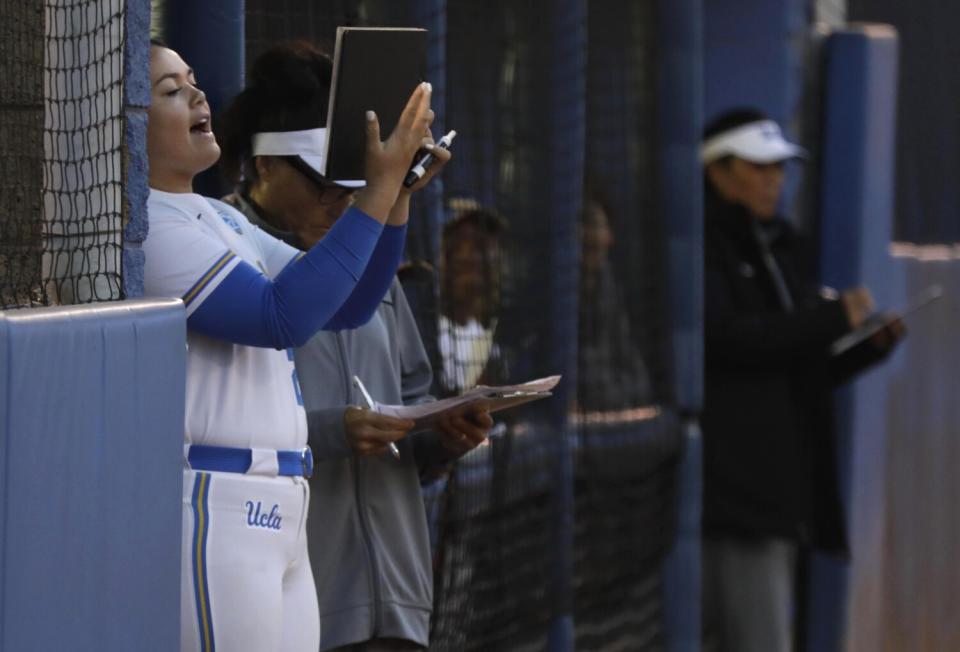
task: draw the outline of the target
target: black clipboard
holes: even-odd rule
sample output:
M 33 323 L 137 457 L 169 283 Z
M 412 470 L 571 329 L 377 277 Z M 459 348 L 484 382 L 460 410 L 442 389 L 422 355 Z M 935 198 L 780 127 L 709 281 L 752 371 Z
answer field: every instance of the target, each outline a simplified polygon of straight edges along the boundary
M 381 138 L 386 139 L 395 127 L 406 103 L 418 84 L 424 80 L 426 67 L 427 30 L 418 28 L 338 27 L 334 55 L 334 63 L 326 125 L 327 133 L 324 175 L 329 179 L 354 185 L 365 178 L 364 160 L 366 137 L 366 110 L 374 110 L 379 120 Z
M 898 319 L 902 319 L 940 298 L 944 292 L 940 285 L 931 285 L 912 298 L 904 308 L 895 312 L 886 312 L 878 313 L 866 319 L 861 326 L 839 338 L 832 343 L 830 349 L 831 355 L 838 356 L 871 337 L 890 325 Z

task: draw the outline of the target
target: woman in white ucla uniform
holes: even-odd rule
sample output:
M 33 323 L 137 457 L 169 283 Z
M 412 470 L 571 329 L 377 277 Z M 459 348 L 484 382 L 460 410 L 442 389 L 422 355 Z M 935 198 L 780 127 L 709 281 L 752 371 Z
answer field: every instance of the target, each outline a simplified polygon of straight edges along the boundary
M 187 311 L 188 341 L 181 602 L 181 646 L 183 650 L 317 651 L 320 625 L 305 536 L 312 457 L 307 446 L 307 424 L 290 350 L 321 329 L 353 328 L 369 320 L 394 277 L 407 215 L 395 206 L 405 174 L 418 149 L 433 146 L 425 137 L 432 119 L 429 84 L 421 84 L 412 95 L 392 135 L 382 143 L 375 115 L 367 114 L 366 186 L 327 237 L 303 253 L 253 227 L 242 214 L 222 203 L 192 193 L 192 177 L 215 163 L 220 153 L 211 129 L 210 110 L 190 68 L 174 51 L 155 43 L 151 52 L 152 103 L 148 113 L 149 194 L 149 233 L 144 243 L 146 295 L 182 297 Z M 440 150 L 433 172 L 450 157 Z

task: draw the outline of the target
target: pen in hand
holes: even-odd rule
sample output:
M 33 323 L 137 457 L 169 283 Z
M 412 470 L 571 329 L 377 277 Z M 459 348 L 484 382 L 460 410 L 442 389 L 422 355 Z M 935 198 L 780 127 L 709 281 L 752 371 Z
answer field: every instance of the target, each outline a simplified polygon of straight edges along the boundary
M 424 176 L 428 167 L 433 163 L 435 156 L 432 152 L 429 152 L 421 158 L 408 173 L 403 182 L 404 187 L 409 188 Z M 435 146 L 437 148 L 448 149 L 457 133 L 454 129 L 442 136 Z
M 361 394 L 366 404 L 367 408 L 376 412 L 375 403 L 358 376 L 354 375 L 352 381 Z M 398 448 L 394 442 L 389 442 L 388 446 L 391 453 L 396 459 L 400 459 L 400 453 Z

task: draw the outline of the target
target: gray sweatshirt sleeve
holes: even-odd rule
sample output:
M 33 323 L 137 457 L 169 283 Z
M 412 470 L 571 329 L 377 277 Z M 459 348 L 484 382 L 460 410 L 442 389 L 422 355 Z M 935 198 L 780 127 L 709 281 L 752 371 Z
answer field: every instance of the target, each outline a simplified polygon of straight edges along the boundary
M 433 377 L 431 366 L 413 316 L 401 286 L 396 282 L 391 290 L 394 300 L 397 323 L 401 368 L 401 386 L 403 401 L 406 405 L 418 404 L 435 400 L 430 391 Z M 447 470 L 453 459 L 442 445 L 439 434 L 433 431 L 426 431 L 411 436 L 414 456 L 421 478 L 426 479 L 436 476 Z
M 401 388 L 403 403 L 407 405 L 419 404 L 435 400 L 430 391 L 433 379 L 432 369 L 414 318 L 400 283 L 395 283 L 391 290 L 394 301 L 401 368 Z
M 347 443 L 345 430 L 344 415 L 345 407 L 339 407 L 311 410 L 307 411 L 308 433 L 308 443 L 316 460 L 327 460 L 348 457 L 352 452 Z

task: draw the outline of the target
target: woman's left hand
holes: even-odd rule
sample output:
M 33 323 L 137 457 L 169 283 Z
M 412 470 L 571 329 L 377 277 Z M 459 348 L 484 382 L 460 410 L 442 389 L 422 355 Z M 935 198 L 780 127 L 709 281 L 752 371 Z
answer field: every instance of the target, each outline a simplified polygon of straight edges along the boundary
M 398 197 L 390 212 L 387 223 L 393 226 L 400 226 L 406 223 L 409 215 L 409 202 L 412 194 L 426 186 L 433 177 L 437 175 L 440 171 L 452 158 L 452 154 L 449 149 L 437 147 L 431 133 L 428 128 L 427 135 L 422 139 L 421 148 L 415 157 L 418 162 L 428 151 L 434 155 L 434 161 L 427 167 L 423 176 L 409 188 L 402 186 Z
M 418 161 L 428 152 L 433 154 L 434 159 L 426 169 L 424 175 L 409 188 L 402 186 L 400 193 L 402 197 L 405 194 L 409 195 L 425 187 L 429 182 L 452 158 L 452 153 L 448 148 L 437 147 L 429 128 L 421 144 L 421 151 L 418 152 L 416 159 Z
M 869 342 L 877 349 L 884 352 L 892 350 L 897 343 L 905 337 L 906 332 L 906 328 L 901 319 L 896 318 L 882 329 L 870 337 Z
M 457 457 L 461 456 L 485 442 L 487 438 L 487 434 L 493 425 L 493 420 L 487 408 L 473 412 L 444 419 L 437 423 L 435 429 L 439 432 L 443 446 L 448 452 Z

